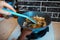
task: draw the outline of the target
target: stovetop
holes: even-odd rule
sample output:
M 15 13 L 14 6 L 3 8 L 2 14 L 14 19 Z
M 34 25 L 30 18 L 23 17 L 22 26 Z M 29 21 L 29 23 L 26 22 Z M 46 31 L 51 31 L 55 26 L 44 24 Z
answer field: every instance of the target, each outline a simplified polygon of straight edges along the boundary
M 53 27 L 52 22 L 49 26 L 49 32 L 48 32 L 41 38 L 35 39 L 38 40 L 54 40 L 54 31 L 52 25 Z

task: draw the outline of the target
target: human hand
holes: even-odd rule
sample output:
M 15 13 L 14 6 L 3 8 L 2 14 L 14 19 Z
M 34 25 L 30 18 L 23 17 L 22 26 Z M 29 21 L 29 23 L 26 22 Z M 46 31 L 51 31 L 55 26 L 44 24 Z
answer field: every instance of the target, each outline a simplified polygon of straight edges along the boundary
M 32 32 L 32 30 L 25 28 L 27 29 L 23 29 L 22 32 L 22 34 L 26 36 L 31 34 Z
M 4 13 L 7 15 L 11 15 L 12 14 L 8 12 Z
M 31 30 L 27 29 L 23 29 L 21 34 L 19 38 L 17 39 L 19 40 L 23 40 L 27 37 L 26 36 L 31 34 L 33 32 Z

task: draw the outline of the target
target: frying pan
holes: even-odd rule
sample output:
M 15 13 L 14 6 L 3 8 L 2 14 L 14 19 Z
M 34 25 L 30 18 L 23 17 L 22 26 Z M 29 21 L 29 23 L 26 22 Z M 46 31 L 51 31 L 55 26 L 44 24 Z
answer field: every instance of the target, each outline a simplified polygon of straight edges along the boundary
M 44 27 L 34 29 L 30 29 L 32 30 L 32 32 L 38 33 L 38 32 L 43 30 L 48 27 L 47 26 L 49 26 L 50 22 L 51 24 L 51 19 L 50 15 L 49 15 L 45 13 L 45 14 L 40 12 L 32 11 L 28 11 L 30 12 L 26 12 L 22 14 L 25 15 L 29 17 L 33 17 L 37 15 L 40 17 L 44 17 L 46 21 L 46 24 L 48 25 Z M 23 25 L 24 21 L 25 23 L 25 18 L 23 17 L 18 17 L 18 21 L 17 19 L 19 25 L 23 28 L 24 28 Z M 27 27 L 29 25 L 24 26 Z
M 9 12 L 13 15 L 20 16 L 18 17 L 18 21 L 19 25 L 23 28 L 27 27 L 29 26 L 27 25 L 24 27 L 23 26 L 24 21 L 25 23 L 25 18 L 27 18 L 34 23 L 36 23 L 35 20 L 34 21 L 31 17 L 37 16 L 36 15 L 40 17 L 44 17 L 46 21 L 47 25 L 46 27 L 36 28 L 34 29 L 30 28 L 28 28 L 34 32 L 36 32 L 36 33 L 43 30 L 50 24 L 51 20 L 50 16 L 46 14 L 44 14 L 40 12 L 32 11 L 26 12 L 22 14 L 17 13 L 10 10 L 2 9 Z

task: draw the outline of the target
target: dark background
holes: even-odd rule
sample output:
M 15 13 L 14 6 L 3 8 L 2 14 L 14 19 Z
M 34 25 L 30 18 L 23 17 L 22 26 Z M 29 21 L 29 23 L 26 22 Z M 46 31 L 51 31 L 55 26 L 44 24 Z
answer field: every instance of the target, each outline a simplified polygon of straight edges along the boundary
M 19 13 L 23 13 L 29 11 L 36 11 L 46 13 L 50 15 L 52 19 L 52 21 L 58 21 L 59 23 L 60 19 L 60 0 L 22 0 L 24 1 L 20 0 L 4 0 L 7 2 L 13 2 L 13 7 L 17 10 L 18 10 Z

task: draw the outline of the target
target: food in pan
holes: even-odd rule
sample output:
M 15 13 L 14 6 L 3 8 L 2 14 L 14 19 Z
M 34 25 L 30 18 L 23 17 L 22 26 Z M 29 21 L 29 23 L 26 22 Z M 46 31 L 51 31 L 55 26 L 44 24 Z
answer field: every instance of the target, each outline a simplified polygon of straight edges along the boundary
M 28 24 L 29 22 L 29 27 L 32 28 L 36 28 L 45 27 L 46 26 L 46 22 L 44 17 L 33 16 L 35 17 L 31 17 L 36 21 L 36 24 L 32 23 L 31 22 L 30 20 L 26 19 L 25 20 L 27 21 L 24 21 Z

